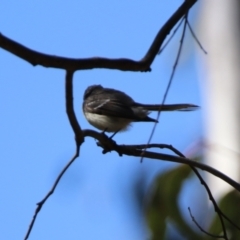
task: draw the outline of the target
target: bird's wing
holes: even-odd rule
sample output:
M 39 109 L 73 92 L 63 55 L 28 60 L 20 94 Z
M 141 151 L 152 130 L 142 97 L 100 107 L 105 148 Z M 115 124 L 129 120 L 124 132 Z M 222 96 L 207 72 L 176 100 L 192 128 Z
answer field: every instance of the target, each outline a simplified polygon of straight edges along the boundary
M 129 107 L 125 104 L 113 99 L 108 98 L 105 98 L 101 99 L 93 99 L 95 100 L 85 102 L 84 106 L 85 110 L 85 111 L 101 115 L 105 115 L 115 117 L 125 118 L 134 120 L 136 117 L 131 107 Z

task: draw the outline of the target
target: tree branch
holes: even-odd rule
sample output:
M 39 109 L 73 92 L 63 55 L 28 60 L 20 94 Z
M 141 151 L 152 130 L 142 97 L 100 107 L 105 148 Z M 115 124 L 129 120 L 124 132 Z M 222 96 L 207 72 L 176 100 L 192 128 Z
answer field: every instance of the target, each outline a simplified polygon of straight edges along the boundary
M 188 206 L 189 213 L 192 219 L 192 220 L 201 231 L 212 238 L 218 239 L 222 238 L 223 239 L 227 239 L 225 240 L 229 239 L 227 238 L 223 235 L 215 235 L 208 232 L 203 229 L 198 223 L 195 219 L 191 212 L 190 206 L 189 208 Z
M 84 140 L 81 128 L 78 122 L 74 111 L 73 96 L 73 76 L 74 72 L 70 70 L 69 70 L 67 71 L 66 72 L 65 88 L 66 102 L 66 110 L 69 121 L 72 128 L 74 132 L 77 146 L 80 146 L 84 141 Z
M 137 61 L 125 58 L 113 59 L 98 57 L 76 59 L 57 56 L 50 55 L 41 53 L 30 49 L 14 41 L 0 33 L 0 47 L 13 54 L 28 62 L 34 66 L 39 65 L 46 67 L 58 68 L 62 69 L 73 70 L 71 71 L 99 68 L 116 69 L 124 71 L 151 71 L 150 67 L 160 48 L 163 42 L 167 36 L 180 19 L 182 18 L 197 1 L 198 0 L 186 0 L 170 18 L 159 31 L 157 34 L 145 56 L 139 61 Z
M 120 156 L 125 155 L 131 156 L 142 157 L 157 160 L 162 160 L 166 161 L 179 163 L 184 164 L 186 164 L 192 167 L 195 167 L 210 173 L 226 182 L 227 183 L 240 192 L 240 184 L 238 183 L 221 172 L 209 166 L 199 162 L 193 161 L 187 158 L 183 157 L 179 157 L 167 154 L 153 152 L 142 150 L 141 149 L 145 149 L 149 147 L 148 146 L 148 145 L 117 145 L 113 140 L 109 138 L 104 134 L 97 132 L 93 130 L 85 129 L 87 130 L 82 130 L 83 132 L 84 137 L 90 137 L 94 138 L 98 140 L 98 146 L 102 147 L 103 149 L 103 153 L 106 153 L 112 151 L 116 151 Z M 152 147 L 161 147 L 165 145 L 157 144 L 150 144 L 149 146 Z M 167 145 L 165 146 L 169 146 L 171 145 Z
M 24 240 L 27 240 L 31 232 L 37 217 L 40 211 L 44 204 L 47 200 L 54 192 L 59 182 L 63 175 L 70 166 L 79 155 L 79 148 L 77 145 L 76 152 L 72 158 L 62 170 L 58 176 L 49 192 L 46 195 L 41 201 L 37 203 L 37 208 L 36 206 L 35 212 L 32 219 L 30 223 L 26 234 L 24 238 Z
M 66 77 L 65 81 L 66 81 L 65 87 L 66 103 L 66 110 L 69 121 L 72 128 L 74 132 L 76 145 L 76 151 L 73 157 L 72 158 L 66 165 L 62 170 L 56 179 L 51 189 L 50 190 L 41 201 L 37 203 L 37 206 L 34 214 L 29 226 L 25 237 L 24 240 L 27 240 L 30 234 L 38 214 L 40 211 L 42 207 L 47 200 L 54 192 L 60 180 L 64 174 L 77 157 L 79 156 L 80 146 L 84 141 L 83 134 L 80 126 L 78 123 L 74 110 L 73 105 L 74 107 L 73 100 L 73 76 L 74 72 L 69 70 L 70 71 L 66 71 Z

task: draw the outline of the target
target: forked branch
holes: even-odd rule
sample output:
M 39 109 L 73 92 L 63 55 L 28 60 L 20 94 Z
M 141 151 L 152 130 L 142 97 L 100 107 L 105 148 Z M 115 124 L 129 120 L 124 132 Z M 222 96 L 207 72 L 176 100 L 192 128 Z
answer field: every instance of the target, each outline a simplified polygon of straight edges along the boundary
M 81 58 L 77 59 L 51 55 L 46 54 L 35 51 L 7 37 L 0 33 L 0 47 L 13 54 L 28 62 L 34 66 L 39 65 L 46 67 L 58 68 L 63 69 L 76 71 L 77 70 L 82 70 L 98 68 L 115 69 L 126 71 L 149 71 L 152 69 L 150 67 L 158 52 L 161 47 L 163 42 L 174 27 L 178 22 L 189 10 L 198 0 L 187 0 L 183 2 L 183 3 L 169 19 L 159 31 L 156 36 L 151 45 L 149 49 L 145 55 L 142 59 L 138 61 L 126 58 L 111 59 L 102 57 Z

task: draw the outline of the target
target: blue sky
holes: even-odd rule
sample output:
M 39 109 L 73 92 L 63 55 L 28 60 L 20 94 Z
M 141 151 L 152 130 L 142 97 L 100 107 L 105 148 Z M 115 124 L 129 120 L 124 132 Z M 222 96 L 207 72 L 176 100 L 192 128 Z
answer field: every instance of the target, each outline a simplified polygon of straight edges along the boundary
M 58 174 L 75 152 L 74 136 L 65 112 L 64 71 L 57 69 L 34 67 L 0 48 L 1 69 L 0 74 L 0 109 L 1 113 L 0 124 L 0 151 L 1 157 L 0 180 L 1 193 L 0 208 L 0 239 L 23 239 L 35 209 L 35 204 L 43 198 L 50 188 Z M 162 1 L 78 1 L 12 1 L 2 0 L 0 11 L 0 32 L 10 38 L 30 48 L 44 53 L 75 58 L 98 56 L 115 58 L 122 57 L 140 59 L 145 53 L 159 29 L 181 3 L 181 1 L 171 1 L 167 5 Z M 131 188 L 133 182 L 142 174 L 146 174 L 149 184 L 156 174 L 173 165 L 158 161 L 145 159 L 141 165 L 139 159 L 131 157 L 119 157 L 115 152 L 103 155 L 93 139 L 88 138 L 82 147 L 80 155 L 61 180 L 55 192 L 46 203 L 39 214 L 29 239 L 117 239 L 145 239 L 149 234 L 142 216 L 134 204 Z M 169 79 L 179 43 L 179 33 L 163 54 L 156 58 L 149 73 L 136 73 L 99 69 L 76 72 L 74 76 L 74 99 L 75 111 L 82 128 L 93 128 L 84 118 L 81 107 L 83 93 L 88 85 L 97 84 L 122 90 L 139 102 L 150 103 L 160 103 Z M 176 112 L 162 114 L 152 142 L 171 144 L 183 152 L 202 135 L 201 111 L 186 113 Z M 196 70 L 196 62 L 194 52 L 195 44 L 188 33 L 179 66 L 166 102 L 175 103 L 187 102 L 201 105 L 201 101 Z M 153 124 L 136 122 L 128 132 L 117 134 L 115 139 L 118 143 L 130 144 L 147 143 Z M 197 5 L 189 15 L 193 25 L 197 14 Z

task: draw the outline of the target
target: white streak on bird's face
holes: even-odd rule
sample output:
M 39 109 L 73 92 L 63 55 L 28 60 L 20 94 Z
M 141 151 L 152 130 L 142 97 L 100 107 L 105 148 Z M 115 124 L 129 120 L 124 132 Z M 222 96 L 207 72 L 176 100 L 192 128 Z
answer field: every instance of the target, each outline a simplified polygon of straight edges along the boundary
M 110 101 L 110 99 L 106 99 L 103 103 L 100 104 L 96 107 L 93 109 L 97 109 L 103 107 L 104 105 Z M 88 103 L 88 105 L 91 105 L 91 103 Z

